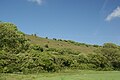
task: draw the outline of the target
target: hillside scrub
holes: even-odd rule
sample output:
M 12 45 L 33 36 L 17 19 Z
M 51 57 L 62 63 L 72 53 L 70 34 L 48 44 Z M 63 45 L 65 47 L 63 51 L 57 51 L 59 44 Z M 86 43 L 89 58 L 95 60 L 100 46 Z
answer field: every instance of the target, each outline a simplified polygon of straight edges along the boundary
M 84 45 L 88 47 L 91 46 L 95 47 L 95 51 L 88 54 L 78 51 L 77 52 L 67 48 L 57 48 L 59 47 L 54 48 L 49 45 L 45 43 L 44 47 L 39 44 L 35 44 L 31 42 L 33 40 L 28 39 L 23 32 L 19 31 L 17 28 L 17 26 L 11 23 L 0 22 L 0 73 L 26 73 L 24 74 L 30 73 L 49 72 L 58 72 L 65 69 L 77 69 L 84 70 L 82 69 L 95 70 L 120 70 L 120 46 L 117 45 L 112 43 L 106 43 L 102 46 L 94 45 L 89 45 L 72 41 L 68 40 L 60 40 L 60 42 L 69 43 L 73 44 L 77 46 L 82 46 Z M 56 40 L 53 41 L 57 41 L 57 38 Z M 37 36 L 34 37 L 37 38 Z M 48 41 L 50 40 L 48 39 L 47 39 Z M 61 45 L 60 43 L 59 45 Z
M 23 51 L 23 52 L 27 50 L 29 46 L 27 39 L 25 38 L 25 34 L 18 30 L 16 26 L 14 24 L 8 23 L 0 23 L 0 48 L 1 50 L 5 50 L 7 52 L 14 53 L 18 53 Z

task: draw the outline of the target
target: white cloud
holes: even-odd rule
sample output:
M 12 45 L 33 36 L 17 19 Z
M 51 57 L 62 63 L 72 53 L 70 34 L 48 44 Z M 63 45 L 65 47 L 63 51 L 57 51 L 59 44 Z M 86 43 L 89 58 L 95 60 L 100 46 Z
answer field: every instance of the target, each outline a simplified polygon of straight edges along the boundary
M 106 21 L 110 21 L 115 18 L 119 18 L 120 16 L 120 7 L 118 7 L 114 10 L 113 11 L 113 12 L 107 16 Z
M 43 2 L 43 0 L 27 0 L 30 2 L 34 2 L 38 4 L 39 5 L 41 5 Z

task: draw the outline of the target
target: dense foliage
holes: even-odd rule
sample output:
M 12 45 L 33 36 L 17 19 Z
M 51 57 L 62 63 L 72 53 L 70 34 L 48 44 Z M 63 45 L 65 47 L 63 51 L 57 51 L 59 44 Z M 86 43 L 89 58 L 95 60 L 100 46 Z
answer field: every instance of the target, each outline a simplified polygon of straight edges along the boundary
M 93 53 L 85 54 L 87 53 L 75 52 L 70 49 L 66 49 L 52 48 L 47 44 L 45 44 L 42 48 L 38 43 L 38 45 L 30 43 L 30 39 L 29 41 L 25 36 L 25 34 L 18 30 L 16 26 L 15 25 L 10 23 L 6 23 L 0 22 L 0 72 L 3 73 L 20 73 L 18 72 L 25 73 L 30 73 L 49 72 L 57 72 L 62 70 L 63 69 L 83 69 L 102 70 L 120 70 L 120 46 L 117 45 L 112 43 L 106 43 L 102 46 L 94 45 L 89 45 L 72 41 L 68 40 L 61 40 L 61 39 L 58 41 L 63 41 L 74 44 L 78 46 L 83 45 L 87 46 L 91 46 L 96 47 L 96 49 Z M 35 36 L 37 37 L 36 34 Z M 58 39 L 53 39 L 56 40 Z
M 14 24 L 8 23 L 0 23 L 0 48 L 1 50 L 5 50 L 7 52 L 14 53 L 18 53 L 22 51 L 26 51 L 28 49 L 29 45 L 26 39 L 25 38 L 25 34 L 20 31 L 19 32 L 17 28 Z

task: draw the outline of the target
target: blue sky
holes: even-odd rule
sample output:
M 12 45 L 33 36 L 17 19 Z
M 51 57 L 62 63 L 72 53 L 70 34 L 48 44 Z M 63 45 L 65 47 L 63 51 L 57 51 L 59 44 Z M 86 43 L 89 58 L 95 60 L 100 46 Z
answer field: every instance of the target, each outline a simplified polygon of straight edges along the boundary
M 110 42 L 115 43 L 120 45 L 120 0 L 0 0 L 0 20 L 3 21 L 7 22 L 11 22 L 17 25 L 20 30 L 28 34 L 36 33 L 38 36 L 51 38 L 66 39 L 73 40 L 79 42 L 91 44 L 95 44 L 102 45 L 103 43 Z

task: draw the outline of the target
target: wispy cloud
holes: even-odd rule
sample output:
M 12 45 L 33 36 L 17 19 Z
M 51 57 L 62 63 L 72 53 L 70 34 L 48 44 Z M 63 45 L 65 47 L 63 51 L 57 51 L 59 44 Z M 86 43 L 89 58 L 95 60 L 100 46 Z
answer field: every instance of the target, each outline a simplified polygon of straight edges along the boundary
M 103 13 L 108 3 L 108 0 L 104 0 L 103 4 L 101 8 L 100 13 Z
M 120 7 L 118 7 L 114 10 L 113 11 L 113 12 L 109 14 L 105 20 L 108 21 L 110 21 L 115 18 L 119 18 L 120 16 Z
M 37 5 L 41 5 L 43 2 L 43 0 L 28 0 L 29 2 L 33 2 L 39 4 Z

